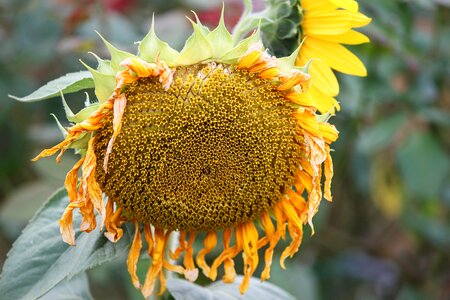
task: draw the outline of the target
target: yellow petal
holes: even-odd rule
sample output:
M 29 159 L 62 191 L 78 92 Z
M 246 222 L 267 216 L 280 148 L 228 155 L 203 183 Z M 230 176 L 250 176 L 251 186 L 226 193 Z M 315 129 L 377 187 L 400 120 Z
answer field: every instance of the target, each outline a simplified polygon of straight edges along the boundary
M 327 42 L 313 37 L 309 37 L 301 49 L 302 54 L 307 58 L 317 58 L 322 60 L 328 64 L 332 68 L 343 73 L 358 76 L 366 76 L 367 74 L 366 68 L 359 58 L 343 46 L 339 44 L 331 42 Z
M 363 14 L 358 12 L 359 13 L 344 12 L 352 15 L 352 27 L 362 27 L 368 25 L 371 21 L 372 19 L 368 17 Z
M 138 277 L 136 273 L 137 268 L 137 264 L 142 246 L 142 243 L 140 235 L 140 231 L 138 222 L 135 222 L 135 233 L 133 241 L 131 246 L 130 249 L 127 261 L 128 270 L 132 280 L 133 285 L 138 289 L 140 288 L 140 282 Z
M 356 45 L 370 42 L 369 38 L 365 35 L 359 32 L 352 30 L 350 30 L 342 34 L 334 35 L 319 35 L 315 36 L 316 38 L 324 40 L 330 42 L 340 43 L 341 44 Z
M 195 268 L 193 257 L 193 246 L 195 239 L 196 233 L 194 232 L 190 232 L 185 254 L 183 261 L 184 267 L 185 265 L 185 270 L 184 274 L 185 278 L 191 282 L 194 282 L 197 278 L 199 273 L 197 268 Z
M 310 75 L 311 73 L 313 86 L 317 87 L 321 92 L 327 95 L 332 96 L 336 96 L 339 92 L 339 84 L 333 72 L 329 66 L 325 62 L 318 60 L 314 60 L 309 70 Z
M 207 264 L 205 259 L 205 255 L 209 253 L 213 250 L 217 243 L 217 233 L 213 231 L 209 232 L 208 232 L 204 240 L 204 248 L 199 251 L 196 257 L 196 260 L 197 264 L 202 270 L 205 275 L 209 274 L 210 270 L 210 268 Z
M 328 1 L 340 8 L 346 9 L 353 12 L 357 12 L 358 10 L 358 5 L 357 1 L 351 0 L 330 0 Z
M 331 144 L 331 143 L 336 141 L 338 137 L 339 133 L 339 132 L 334 125 L 327 123 L 319 123 L 319 129 L 321 133 L 322 136 L 327 144 Z
M 337 8 L 337 6 L 333 4 L 328 0 L 302 0 L 301 2 L 301 6 L 305 11 L 324 10 L 329 11 L 333 10 Z
M 291 92 L 287 94 L 285 94 L 285 98 L 301 106 L 305 106 L 309 107 L 314 106 L 314 102 L 310 94 L 308 93 Z
M 321 35 L 327 34 L 331 35 L 336 34 L 340 34 L 344 33 L 352 28 L 353 14 L 350 14 L 345 11 L 341 10 L 328 11 L 330 12 L 317 11 L 307 12 L 305 15 L 303 23 L 301 25 L 303 31 L 306 36 L 315 35 Z
M 240 59 L 237 68 L 239 69 L 243 69 L 248 68 L 253 65 L 259 61 L 262 55 L 262 51 L 258 48 L 250 48 L 248 52 Z
M 311 95 L 313 99 L 313 101 L 318 110 L 322 113 L 329 113 L 327 112 L 334 114 L 335 110 L 340 110 L 340 106 L 337 100 L 333 97 L 323 93 L 317 88 L 313 85 L 310 90 L 309 92 Z
M 224 273 L 225 273 L 222 279 L 225 283 L 233 283 L 237 275 L 234 266 L 234 262 L 232 258 L 228 257 L 223 261 L 224 267 Z M 232 233 L 232 231 L 230 228 L 226 228 L 225 230 L 224 228 L 222 239 L 223 237 L 223 243 L 224 251 L 225 251 L 230 248 L 229 247 L 230 242 Z
M 355 13 L 344 10 L 335 10 L 331 11 L 313 11 L 305 13 L 304 20 L 301 26 L 306 36 L 315 35 L 331 35 L 342 34 L 354 27 L 361 27 L 370 23 L 371 19 L 360 13 Z
M 333 163 L 331 157 L 329 144 L 326 146 L 327 156 L 327 157 L 324 163 L 325 174 L 324 191 L 324 198 L 329 201 L 332 201 L 331 186 L 332 179 L 333 175 Z

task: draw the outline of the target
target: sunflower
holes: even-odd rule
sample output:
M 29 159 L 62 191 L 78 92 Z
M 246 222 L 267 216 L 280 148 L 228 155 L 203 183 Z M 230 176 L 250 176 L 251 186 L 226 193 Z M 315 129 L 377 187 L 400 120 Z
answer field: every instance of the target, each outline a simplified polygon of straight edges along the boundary
M 308 72 L 313 78 L 310 93 L 316 101 L 315 104 L 320 112 L 333 112 L 335 108 L 339 110 L 339 105 L 335 98 L 339 92 L 339 84 L 332 70 L 356 76 L 366 76 L 367 72 L 363 63 L 350 51 L 341 44 L 356 45 L 369 42 L 368 37 L 352 29 L 364 26 L 370 23 L 371 19 L 358 12 L 358 2 L 353 0 L 301 0 L 299 6 L 302 16 L 300 39 L 304 41 L 297 58 L 297 64 L 303 66 L 313 59 Z
M 98 69 L 86 66 L 92 74 L 98 103 L 90 105 L 78 113 L 75 124 L 67 129 L 65 139 L 54 147 L 42 151 L 34 160 L 58 153 L 57 161 L 68 148 L 75 148 L 81 157 L 66 176 L 65 184 L 70 201 L 59 222 L 63 240 L 74 246 L 73 213 L 77 208 L 82 216 L 81 231 L 89 232 L 97 227 L 95 214 L 101 214 L 101 228 L 105 227 L 105 236 L 112 242 L 117 242 L 123 235 L 122 225 L 128 221 L 136 226 L 127 262 L 133 284 L 147 297 L 153 293 L 156 280 L 160 280 L 161 294 L 165 288 L 165 270 L 183 274 L 189 281 L 195 281 L 200 270 L 214 281 L 222 265 L 224 282 L 233 282 L 236 276 L 233 259 L 242 252 L 244 279 L 239 287 L 242 294 L 248 289 L 249 281 L 260 262 L 258 250 L 265 248 L 261 280 L 269 279 L 274 250 L 279 240 L 290 236 L 291 242 L 282 252 L 280 263 L 284 269 L 284 260 L 298 251 L 302 238 L 304 224 L 311 223 L 322 198 L 322 175 L 324 175 L 324 198 L 331 200 L 330 186 L 333 173 L 329 145 L 338 138 L 338 132 L 326 117 L 316 114 L 317 108 L 309 93 L 310 76 L 294 66 L 296 55 L 277 59 L 263 50 L 258 31 L 235 44 L 222 19 L 212 32 L 199 22 L 192 22 L 194 31 L 179 53 L 156 36 L 153 24 L 148 35 L 139 43 L 139 53 L 135 55 L 119 50 L 104 41 L 111 54 L 111 60 L 98 59 Z M 145 241 L 151 264 L 143 282 L 137 275 L 135 270 Z M 206 257 L 217 245 L 222 238 L 221 253 L 208 265 Z M 194 254 L 193 243 L 198 237 L 203 238 L 204 248 Z M 178 246 L 170 251 L 169 240 L 172 235 L 177 236 Z M 173 264 L 183 256 L 182 265 Z

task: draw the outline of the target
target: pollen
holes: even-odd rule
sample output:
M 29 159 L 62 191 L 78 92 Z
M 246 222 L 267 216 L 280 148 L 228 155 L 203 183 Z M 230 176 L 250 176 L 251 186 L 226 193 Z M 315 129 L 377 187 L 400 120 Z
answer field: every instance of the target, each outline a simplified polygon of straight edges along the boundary
M 291 101 L 267 79 L 262 79 L 247 70 L 241 70 L 231 65 L 208 63 L 176 68 L 170 88 L 165 90 L 156 77 L 141 78 L 130 84 L 124 92 L 127 102 L 122 118 L 122 128 L 115 140 L 105 169 L 101 164 L 97 164 L 95 174 L 102 191 L 132 218 L 140 222 L 171 230 L 192 231 L 212 231 L 235 226 L 256 219 L 282 198 L 294 183 L 295 173 L 304 154 L 302 129 L 296 119 Z M 113 131 L 112 112 L 103 122 L 104 126 L 95 132 L 93 147 L 98 161 L 104 160 Z

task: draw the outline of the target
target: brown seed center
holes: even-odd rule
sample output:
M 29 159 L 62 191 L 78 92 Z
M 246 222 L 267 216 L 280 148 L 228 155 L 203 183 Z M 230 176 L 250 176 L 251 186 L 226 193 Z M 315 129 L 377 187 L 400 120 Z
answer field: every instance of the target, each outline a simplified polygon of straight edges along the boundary
M 112 131 L 112 116 L 103 128 L 95 134 L 95 151 L 99 162 L 96 171 L 96 177 L 103 191 L 129 214 L 140 222 L 149 223 L 159 228 L 192 231 L 207 231 L 231 227 L 259 216 L 283 196 L 284 191 L 292 185 L 294 174 L 301 156 L 299 127 L 292 115 L 294 110 L 280 92 L 275 89 L 270 82 L 234 68 L 211 63 L 177 68 L 173 83 L 168 91 L 164 91 L 156 78 L 146 78 L 130 85 L 126 91 L 127 104 L 122 120 L 122 127 L 109 158 L 107 174 L 102 168 L 102 163 Z

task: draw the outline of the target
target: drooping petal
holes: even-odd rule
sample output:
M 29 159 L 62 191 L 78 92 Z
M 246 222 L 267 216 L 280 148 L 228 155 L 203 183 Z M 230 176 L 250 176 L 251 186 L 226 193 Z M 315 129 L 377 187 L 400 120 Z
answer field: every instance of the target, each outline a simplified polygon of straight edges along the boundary
M 78 179 L 78 173 L 84 161 L 85 157 L 82 157 L 73 167 L 67 174 L 66 177 L 65 181 L 65 185 L 70 201 L 71 202 L 75 202 L 78 198 L 78 191 L 77 187 Z
M 283 214 L 277 204 L 273 208 L 275 218 L 277 224 L 275 232 L 271 237 L 269 246 L 266 250 L 264 256 L 265 266 L 261 275 L 261 280 L 264 281 L 270 279 L 270 272 L 274 251 L 274 250 L 280 239 L 285 236 L 286 224 L 285 222 L 286 220 Z
M 330 150 L 330 146 L 326 144 L 327 157 L 324 164 L 325 181 L 324 184 L 324 198 L 329 201 L 332 201 L 331 186 L 332 179 L 333 177 L 333 163 L 331 157 Z
M 187 234 L 186 231 L 180 231 L 179 234 L 178 241 L 178 245 L 174 252 L 170 252 L 169 255 L 171 259 L 176 260 L 179 258 L 182 253 L 186 250 L 187 246 L 187 242 L 185 241 L 186 235 Z
M 210 269 L 205 260 L 205 255 L 209 253 L 213 250 L 217 243 L 217 233 L 213 231 L 211 231 L 206 234 L 206 236 L 204 240 L 204 248 L 199 251 L 196 257 L 196 260 L 197 264 L 202 270 L 204 274 L 208 274 Z
M 224 275 L 221 279 L 226 283 L 233 283 L 237 275 L 234 266 L 234 260 L 230 257 L 226 257 L 224 261 L 223 260 L 224 268 Z M 228 228 L 224 230 L 223 235 L 223 240 L 224 252 L 225 250 L 230 248 L 230 241 L 232 233 L 231 229 L 229 228 Z
M 113 134 L 108 144 L 103 164 L 103 168 L 107 173 L 107 168 L 109 156 L 112 150 L 113 145 L 116 138 L 119 134 L 122 126 L 122 117 L 125 110 L 126 105 L 127 101 L 125 94 L 121 94 L 121 95 L 117 97 L 114 101 L 114 105 L 113 114 L 114 114 L 113 121 Z
M 152 251 L 148 254 L 151 256 L 152 262 L 150 267 L 146 275 L 145 281 L 141 288 L 141 291 L 145 298 L 149 297 L 153 292 L 156 280 L 162 272 L 164 256 L 164 251 L 166 247 L 167 238 L 162 229 L 155 228 L 155 233 L 152 241 L 147 241 L 148 245 L 153 241 Z M 161 282 L 161 290 L 166 289 Z
M 257 249 L 258 237 L 258 233 L 252 221 L 241 224 L 235 228 L 236 236 L 236 243 L 238 248 L 242 247 L 243 251 L 244 269 L 244 278 L 240 286 L 240 291 L 242 295 L 248 288 L 249 286 L 249 281 L 257 266 L 259 261 Z
M 133 285 L 138 289 L 140 288 L 140 282 L 138 277 L 136 273 L 138 259 L 139 259 L 141 248 L 142 250 L 142 241 L 140 236 L 140 232 L 139 223 L 135 221 L 134 223 L 135 227 L 135 233 L 133 241 L 131 245 L 127 261 L 128 271 L 131 277 Z
M 105 223 L 106 231 L 104 234 L 110 241 L 116 243 L 123 235 L 123 230 L 120 226 L 122 222 L 121 217 L 122 212 L 123 208 L 119 206 L 114 212 L 114 201 L 109 198 L 106 205 L 105 216 Z
M 81 184 L 83 192 L 83 196 L 86 202 L 91 202 L 96 210 L 101 215 L 101 219 L 102 227 L 104 222 L 105 216 L 105 208 L 103 202 L 102 196 L 102 192 L 98 183 L 95 176 L 95 171 L 97 164 L 97 160 L 94 149 L 94 139 L 92 138 L 88 141 L 88 146 L 82 168 L 82 177 Z M 95 217 L 93 221 L 95 222 Z M 93 209 L 92 214 L 93 216 Z
M 190 232 L 189 235 L 189 239 L 187 245 L 183 262 L 184 264 L 185 270 L 184 274 L 186 279 L 192 282 L 196 280 L 198 276 L 199 272 L 197 268 L 195 268 L 193 256 L 193 246 L 195 239 L 196 233 L 194 232 Z

